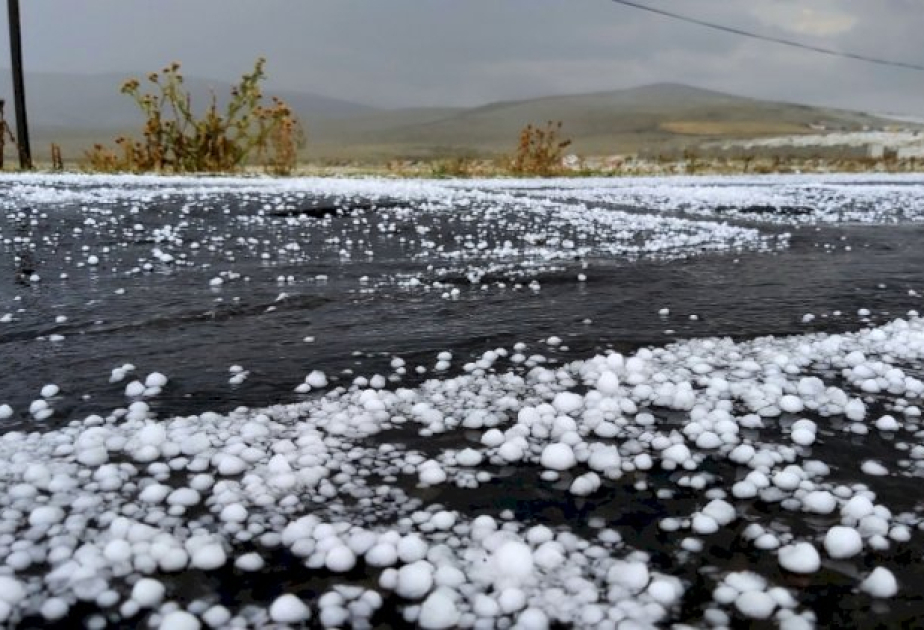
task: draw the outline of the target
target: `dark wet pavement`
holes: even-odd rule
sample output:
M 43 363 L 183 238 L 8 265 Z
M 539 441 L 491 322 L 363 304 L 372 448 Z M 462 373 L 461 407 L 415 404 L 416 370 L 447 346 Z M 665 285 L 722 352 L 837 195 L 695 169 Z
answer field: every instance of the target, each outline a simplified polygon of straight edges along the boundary
M 627 349 L 689 337 L 730 336 L 736 339 L 809 332 L 854 330 L 867 322 L 856 314 L 861 307 L 872 311 L 871 321 L 885 321 L 922 305 L 921 298 L 909 296 L 908 289 L 924 291 L 923 225 L 803 227 L 792 230 L 790 249 L 779 252 L 711 254 L 674 261 L 593 259 L 556 263 L 556 269 L 534 274 L 541 286 L 537 292 L 502 275 L 486 290 L 457 277 L 458 299 L 443 299 L 440 291 L 410 288 L 386 282 L 397 275 L 426 275 L 425 267 L 392 241 L 381 241 L 373 259 L 342 259 L 328 249 L 306 250 L 312 260 L 268 265 L 240 250 L 227 265 L 215 251 L 203 260 L 210 268 L 159 265 L 152 271 L 127 277 L 125 269 L 151 252 L 151 242 L 130 242 L 125 246 L 108 239 L 75 238 L 66 232 L 32 252 L 27 271 L 43 278 L 31 284 L 14 258 L 17 249 L 8 245 L 0 250 L 0 311 L 13 313 L 15 321 L 0 325 L 0 343 L 6 368 L 0 400 L 23 412 L 17 418 L 30 423 L 26 409 L 45 383 L 56 383 L 63 392 L 52 423 L 125 406 L 124 383 L 108 383 L 111 369 L 132 362 L 140 376 L 159 370 L 171 379 L 167 389 L 150 403 L 161 414 L 183 414 L 297 400 L 294 389 L 312 369 L 335 375 L 349 368 L 359 375 L 386 371 L 392 355 L 432 369 L 438 351 L 451 350 L 458 356 L 455 367 L 491 348 L 559 336 L 566 348 L 533 343 L 529 349 L 564 360 L 582 358 L 607 348 Z M 77 268 L 63 258 L 85 246 L 92 251 L 111 246 L 117 272 L 104 263 L 95 268 Z M 208 217 L 208 231 L 228 233 L 229 239 L 267 236 L 235 222 L 230 214 Z M 351 234 L 355 216 L 332 217 L 322 233 Z M 250 278 L 210 289 L 209 280 L 222 267 Z M 228 368 L 236 363 L 251 373 L 242 385 L 230 386 Z M 46 218 L 28 231 L 36 236 L 59 227 Z M 279 275 L 298 277 L 294 284 L 277 284 Z M 2 233 L 9 234 L 17 229 L 8 216 Z M 368 209 L 354 212 L 357 217 L 376 213 Z M 657 315 L 661 308 L 671 309 L 668 317 Z M 66 315 L 67 322 L 55 323 L 56 315 Z M 170 202 L 158 211 L 169 215 Z M 63 341 L 46 341 L 57 333 Z

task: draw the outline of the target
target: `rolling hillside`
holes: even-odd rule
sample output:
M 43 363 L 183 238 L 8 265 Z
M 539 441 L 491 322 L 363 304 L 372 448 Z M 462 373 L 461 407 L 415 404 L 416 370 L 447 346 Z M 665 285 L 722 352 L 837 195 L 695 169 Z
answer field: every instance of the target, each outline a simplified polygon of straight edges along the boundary
M 512 151 L 519 130 L 528 122 L 564 121 L 564 134 L 574 140 L 573 151 L 584 156 L 666 151 L 717 140 L 749 139 L 816 133 L 820 130 L 853 131 L 901 124 L 862 113 L 753 99 L 676 84 L 656 84 L 623 90 L 494 103 L 472 108 L 416 108 L 384 110 L 310 93 L 287 91 L 271 92 L 289 102 L 308 127 L 309 142 L 304 157 L 310 160 L 379 161 L 394 159 L 426 159 L 459 155 L 492 156 Z M 118 91 L 125 75 L 95 75 L 29 74 L 27 88 L 35 150 L 40 159 L 51 141 L 62 145 L 66 158 L 76 158 L 94 142 L 109 142 L 114 136 L 137 128 L 142 120 L 133 103 Z M 227 83 L 190 78 L 186 80 L 195 102 L 204 107 L 212 90 L 219 96 L 229 93 Z M 9 71 L 0 71 L 0 86 L 10 86 Z M 7 118 L 12 119 L 12 107 L 7 107 Z
M 818 127 L 833 130 L 855 131 L 867 127 L 878 128 L 892 123 L 861 113 L 757 100 L 673 84 L 658 84 L 638 88 L 602 93 L 551 97 L 521 101 L 495 103 L 470 109 L 425 112 L 417 118 L 390 113 L 363 117 L 361 125 L 354 125 L 350 118 L 316 126 L 312 135 L 317 155 L 374 152 L 425 157 L 450 153 L 479 155 L 494 154 L 511 150 L 519 130 L 529 121 L 563 120 L 565 134 L 574 140 L 573 150 L 578 154 L 592 155 L 636 152 L 642 149 L 670 148 L 713 140 L 755 138 L 817 132 Z

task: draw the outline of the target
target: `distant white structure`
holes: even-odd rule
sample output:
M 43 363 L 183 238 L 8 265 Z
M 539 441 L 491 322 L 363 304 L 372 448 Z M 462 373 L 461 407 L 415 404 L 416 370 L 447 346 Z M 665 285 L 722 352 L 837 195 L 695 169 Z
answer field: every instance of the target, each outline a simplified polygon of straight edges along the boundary
M 822 134 L 793 135 L 735 142 L 725 142 L 711 146 L 720 146 L 725 149 L 794 148 L 854 147 L 859 148 L 865 147 L 868 157 L 881 158 L 889 151 L 894 151 L 899 158 L 924 157 L 924 134 L 914 131 L 865 131 L 863 132 L 837 132 Z
M 581 165 L 581 159 L 578 155 L 572 154 L 564 156 L 561 160 L 562 166 L 569 169 L 578 169 Z

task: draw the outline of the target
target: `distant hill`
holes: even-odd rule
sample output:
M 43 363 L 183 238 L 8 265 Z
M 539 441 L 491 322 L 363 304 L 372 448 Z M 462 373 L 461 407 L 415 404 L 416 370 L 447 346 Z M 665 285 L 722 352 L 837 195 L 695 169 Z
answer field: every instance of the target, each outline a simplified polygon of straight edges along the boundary
M 588 155 L 613 154 L 676 148 L 711 140 L 755 138 L 806 133 L 818 133 L 819 129 L 846 131 L 885 127 L 896 123 L 862 113 L 751 99 L 677 84 L 657 84 L 624 90 L 494 103 L 480 107 L 440 111 L 426 110 L 417 118 L 390 112 L 363 116 L 361 125 L 355 125 L 352 119 L 329 121 L 313 134 L 317 155 L 357 152 L 401 154 L 409 157 L 438 155 L 449 151 L 477 155 L 512 151 L 519 130 L 528 122 L 564 121 L 563 134 L 574 140 L 573 152 Z
M 130 98 L 120 93 L 120 87 L 132 74 L 116 74 L 76 75 L 52 73 L 29 73 L 25 79 L 30 123 L 36 127 L 71 128 L 75 131 L 113 129 L 119 129 L 139 125 L 142 116 Z M 331 118 L 359 115 L 375 111 L 372 107 L 311 93 L 268 90 L 269 94 L 285 99 L 301 116 Z M 213 91 L 222 103 L 230 91 L 230 83 L 186 76 L 184 83 L 192 95 L 193 105 L 202 108 L 207 106 Z M 10 70 L 0 68 L 0 98 L 6 97 L 8 104 L 8 117 L 12 118 Z M 140 80 L 145 75 L 136 75 Z
M 520 129 L 529 122 L 564 121 L 564 134 L 574 140 L 573 152 L 588 155 L 668 151 L 709 141 L 759 138 L 829 131 L 857 131 L 903 124 L 858 112 L 752 99 L 678 84 L 663 83 L 622 90 L 493 103 L 473 108 L 417 108 L 386 110 L 306 92 L 281 91 L 269 92 L 286 100 L 307 125 L 309 140 L 305 158 L 331 160 L 371 160 L 435 158 L 457 155 L 489 156 L 512 152 Z M 36 73 L 27 75 L 27 93 L 36 154 L 41 156 L 51 141 L 62 145 L 66 157 L 78 157 L 86 147 L 140 127 L 141 117 L 132 101 L 118 91 L 127 74 L 79 75 Z M 229 83 L 187 77 L 186 84 L 193 95 L 194 106 L 205 107 L 212 91 L 221 99 L 229 93 Z M 8 97 L 9 70 L 0 70 L 0 97 Z M 7 117 L 12 121 L 12 107 L 8 102 Z

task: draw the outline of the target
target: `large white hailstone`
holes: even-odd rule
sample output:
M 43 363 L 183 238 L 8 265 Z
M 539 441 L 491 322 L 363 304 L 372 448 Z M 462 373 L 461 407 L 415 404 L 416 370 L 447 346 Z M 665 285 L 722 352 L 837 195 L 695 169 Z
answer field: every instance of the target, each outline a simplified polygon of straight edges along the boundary
M 683 592 L 681 583 L 675 578 L 660 577 L 653 580 L 649 585 L 647 591 L 648 595 L 657 602 L 665 606 L 672 606 L 682 596 Z
M 145 381 L 145 387 L 150 388 L 162 388 L 167 384 L 168 380 L 166 376 L 161 373 L 157 372 L 153 372 L 148 375 Z
M 473 611 L 476 616 L 483 618 L 492 618 L 498 616 L 500 613 L 500 608 L 497 602 L 494 598 L 482 593 L 476 593 L 473 603 Z
M 434 575 L 434 581 L 439 586 L 444 586 L 452 588 L 457 588 L 466 583 L 467 579 L 465 574 L 459 569 L 450 565 L 441 565 L 436 571 Z
M 541 465 L 549 470 L 563 471 L 573 467 L 576 463 L 576 459 L 573 450 L 567 444 L 561 443 L 556 443 L 546 446 L 543 450 L 540 460 Z
M 537 549 L 533 556 L 535 565 L 548 572 L 560 566 L 565 560 L 565 551 L 562 545 L 553 541 L 542 543 Z
M 366 563 L 375 567 L 385 567 L 394 565 L 398 559 L 398 554 L 394 545 L 382 542 L 375 545 L 367 551 L 364 557 Z
M 783 412 L 792 413 L 800 413 L 804 408 L 803 402 L 798 396 L 790 395 L 785 395 L 780 398 L 778 405 Z
M 851 527 L 841 526 L 833 526 L 827 531 L 824 541 L 824 547 L 830 557 L 838 559 L 847 558 L 854 556 L 862 551 L 863 545 L 862 537 L 857 530 Z
M 858 521 L 863 518 L 873 513 L 875 508 L 872 502 L 868 497 L 858 494 L 850 499 L 841 509 L 841 515 L 846 518 Z
M 309 373 L 305 380 L 305 382 L 313 388 L 317 389 L 326 387 L 328 383 L 326 376 L 321 370 L 314 370 Z
M 441 630 L 456 627 L 460 619 L 460 614 L 451 591 L 443 588 L 439 588 L 430 594 L 422 604 L 418 620 L 420 627 L 426 630 Z
M 555 397 L 552 403 L 556 410 L 563 414 L 570 414 L 580 409 L 583 405 L 584 400 L 581 395 L 571 392 L 560 392 Z
M 691 527 L 694 532 L 701 535 L 707 535 L 715 533 L 719 530 L 719 524 L 711 517 L 704 514 L 695 514 L 693 517 Z
M 856 398 L 849 401 L 844 408 L 844 415 L 849 419 L 855 421 L 860 421 L 864 419 L 866 415 L 866 405 L 859 399 Z
M 804 574 L 815 573 L 820 567 L 820 557 L 816 549 L 812 544 L 805 542 L 799 542 L 780 548 L 778 552 L 778 562 L 782 568 L 793 573 Z
M 34 527 L 45 527 L 53 525 L 60 522 L 64 519 L 65 513 L 62 508 L 55 506 L 41 506 L 32 510 L 29 516 L 29 524 Z
M 711 431 L 705 431 L 696 438 L 696 446 L 701 449 L 710 450 L 718 448 L 724 443 L 718 435 Z
M 456 461 L 458 465 L 466 467 L 473 467 L 477 466 L 482 462 L 483 458 L 480 452 L 471 448 L 466 448 L 456 453 Z
M 456 516 L 454 513 L 444 510 L 434 513 L 429 522 L 431 526 L 439 530 L 445 531 L 450 529 L 456 524 Z
M 138 441 L 143 445 L 148 445 L 158 447 L 162 445 L 167 439 L 167 433 L 163 425 L 155 423 L 149 423 L 139 430 L 136 436 Z
M 767 582 L 765 578 L 755 573 L 748 571 L 743 571 L 728 574 L 725 578 L 724 584 L 738 592 L 738 593 L 752 591 L 764 591 L 767 587 Z
M 861 590 L 874 597 L 881 598 L 890 598 L 897 594 L 898 590 L 898 584 L 893 574 L 887 569 L 881 566 L 874 569 L 860 585 Z
M 830 492 L 822 490 L 816 490 L 808 493 L 802 498 L 803 510 L 807 512 L 826 515 L 831 513 L 837 508 L 837 499 Z
M 397 573 L 397 581 L 395 590 L 398 595 L 406 599 L 419 599 L 425 596 L 429 592 L 433 585 L 433 574 L 434 568 L 430 563 L 424 560 L 420 560 L 406 565 L 400 568 Z
M 125 395 L 128 397 L 137 397 L 142 395 L 145 390 L 145 386 L 139 381 L 136 380 L 131 382 L 126 386 L 125 391 Z
M 202 614 L 202 617 L 206 624 L 213 628 L 227 627 L 232 617 L 231 612 L 226 608 L 220 605 L 216 605 L 211 607 Z
M 226 561 L 226 555 L 221 545 L 216 543 L 210 543 L 201 546 L 191 553 L 191 562 L 194 567 L 204 570 L 211 570 L 216 569 L 224 565 Z
M 883 431 L 899 431 L 900 426 L 896 419 L 890 415 L 885 415 L 878 419 L 875 424 L 878 430 Z
M 100 466 L 108 461 L 108 453 L 105 446 L 100 445 L 84 447 L 79 449 L 77 455 L 77 461 L 87 467 L 96 467 Z
M 724 526 L 729 524 L 737 518 L 737 513 L 735 507 L 729 503 L 721 499 L 714 499 L 703 508 L 702 513 L 714 519 L 719 525 Z
M 610 371 L 604 371 L 597 380 L 596 389 L 606 396 L 612 396 L 618 393 L 619 389 L 619 380 L 616 374 Z
M 816 433 L 805 428 L 800 428 L 792 430 L 791 437 L 794 443 L 800 446 L 811 446 L 815 441 L 816 437 Z
M 159 626 L 159 630 L 200 630 L 201 624 L 197 618 L 188 612 L 182 611 L 174 611 L 164 616 Z
M 524 455 L 523 447 L 515 441 L 510 441 L 508 442 L 504 442 L 500 447 L 497 452 L 498 455 L 507 462 L 515 462 L 520 461 Z
M 776 607 L 776 601 L 767 593 L 760 591 L 748 591 L 739 595 L 735 601 L 735 606 L 741 614 L 754 619 L 766 619 L 771 616 Z
M 592 450 L 589 458 L 587 462 L 588 467 L 596 471 L 601 472 L 608 476 L 612 474 L 619 474 L 621 469 L 621 459 L 618 447 L 610 445 Z
M 241 503 L 232 503 L 223 508 L 220 514 L 220 519 L 225 522 L 241 523 L 247 520 L 248 512 L 246 508 Z
M 261 556 L 257 553 L 252 552 L 237 557 L 234 562 L 235 567 L 243 571 L 252 572 L 259 571 L 265 566 L 265 562 Z
M 26 593 L 25 589 L 21 583 L 13 577 L 0 575 L 0 602 L 4 602 L 10 606 L 15 606 L 25 597 Z
M 619 584 L 624 587 L 632 593 L 637 593 L 643 590 L 648 586 L 650 578 L 648 567 L 644 562 L 621 561 L 610 568 L 607 577 L 607 582 Z
M 127 540 L 121 539 L 113 539 L 106 544 L 103 551 L 103 555 L 110 563 L 117 564 L 125 563 L 131 561 L 132 549 L 131 545 Z
M 290 594 L 284 594 L 276 599 L 270 606 L 269 613 L 272 620 L 277 623 L 284 624 L 295 624 L 309 620 L 311 616 L 311 610 L 303 601 L 294 595 Z
M 886 476 L 890 473 L 887 468 L 879 462 L 872 460 L 866 460 L 861 465 L 861 471 L 870 476 Z
M 143 578 L 137 581 L 132 589 L 131 597 L 141 608 L 152 608 L 158 605 L 163 599 L 165 592 L 165 587 L 160 581 L 149 578 Z
M 825 384 L 819 377 L 803 377 L 798 381 L 797 390 L 801 397 L 806 398 L 814 398 L 821 395 L 825 389 Z
M 515 583 L 519 583 L 527 579 L 532 575 L 534 567 L 533 555 L 529 546 L 519 541 L 507 541 L 498 547 L 492 555 L 491 562 L 494 574 L 499 581 L 511 581 Z
M 39 399 L 31 402 L 29 410 L 32 415 L 38 415 L 43 412 L 47 410 L 49 407 L 48 403 L 43 399 Z
M 601 485 L 601 479 L 596 473 L 590 472 L 579 476 L 574 479 L 570 487 L 569 491 L 576 496 L 588 496 L 598 490 Z
M 198 504 L 201 498 L 199 492 L 192 488 L 186 487 L 182 487 L 172 491 L 167 498 L 167 502 L 171 505 L 178 505 L 186 507 L 192 506 Z
M 783 490 L 790 491 L 796 489 L 801 482 L 801 476 L 791 467 L 787 467 L 787 468 L 776 473 L 773 477 L 772 481 L 775 486 Z
M 446 481 L 447 475 L 437 461 L 433 460 L 427 460 L 418 468 L 419 479 L 420 483 L 429 486 L 438 485 Z
M 160 503 L 172 492 L 172 488 L 166 485 L 154 483 L 144 488 L 138 495 L 139 500 L 145 503 Z
M 546 630 L 549 626 L 549 620 L 545 612 L 537 608 L 528 608 L 519 614 L 515 627 L 519 630 Z
M 232 455 L 223 455 L 220 460 L 217 467 L 219 474 L 223 476 L 235 476 L 244 472 L 247 467 L 247 463 L 239 457 Z
M 180 548 L 173 548 L 162 555 L 157 561 L 158 565 L 163 572 L 175 572 L 180 571 L 186 568 L 189 562 L 189 556 L 186 551 Z
M 499 595 L 497 600 L 501 611 L 505 614 L 510 614 L 523 609 L 527 603 L 527 598 L 525 593 L 521 588 L 513 587 L 507 587 L 502 590 Z
M 350 571 L 356 564 L 356 556 L 348 546 L 338 545 L 329 550 L 324 562 L 329 571 L 337 573 L 344 573 Z
M 490 448 L 497 447 L 505 443 L 505 435 L 498 429 L 494 428 L 487 431 L 482 435 L 481 442 L 483 445 Z
M 667 448 L 661 453 L 662 461 L 666 463 L 671 462 L 682 466 L 692 459 L 692 454 L 689 448 L 684 444 L 673 444 Z
M 67 601 L 61 598 L 55 597 L 44 600 L 41 606 L 40 612 L 44 619 L 48 621 L 56 621 L 64 618 L 67 614 L 70 607 Z

